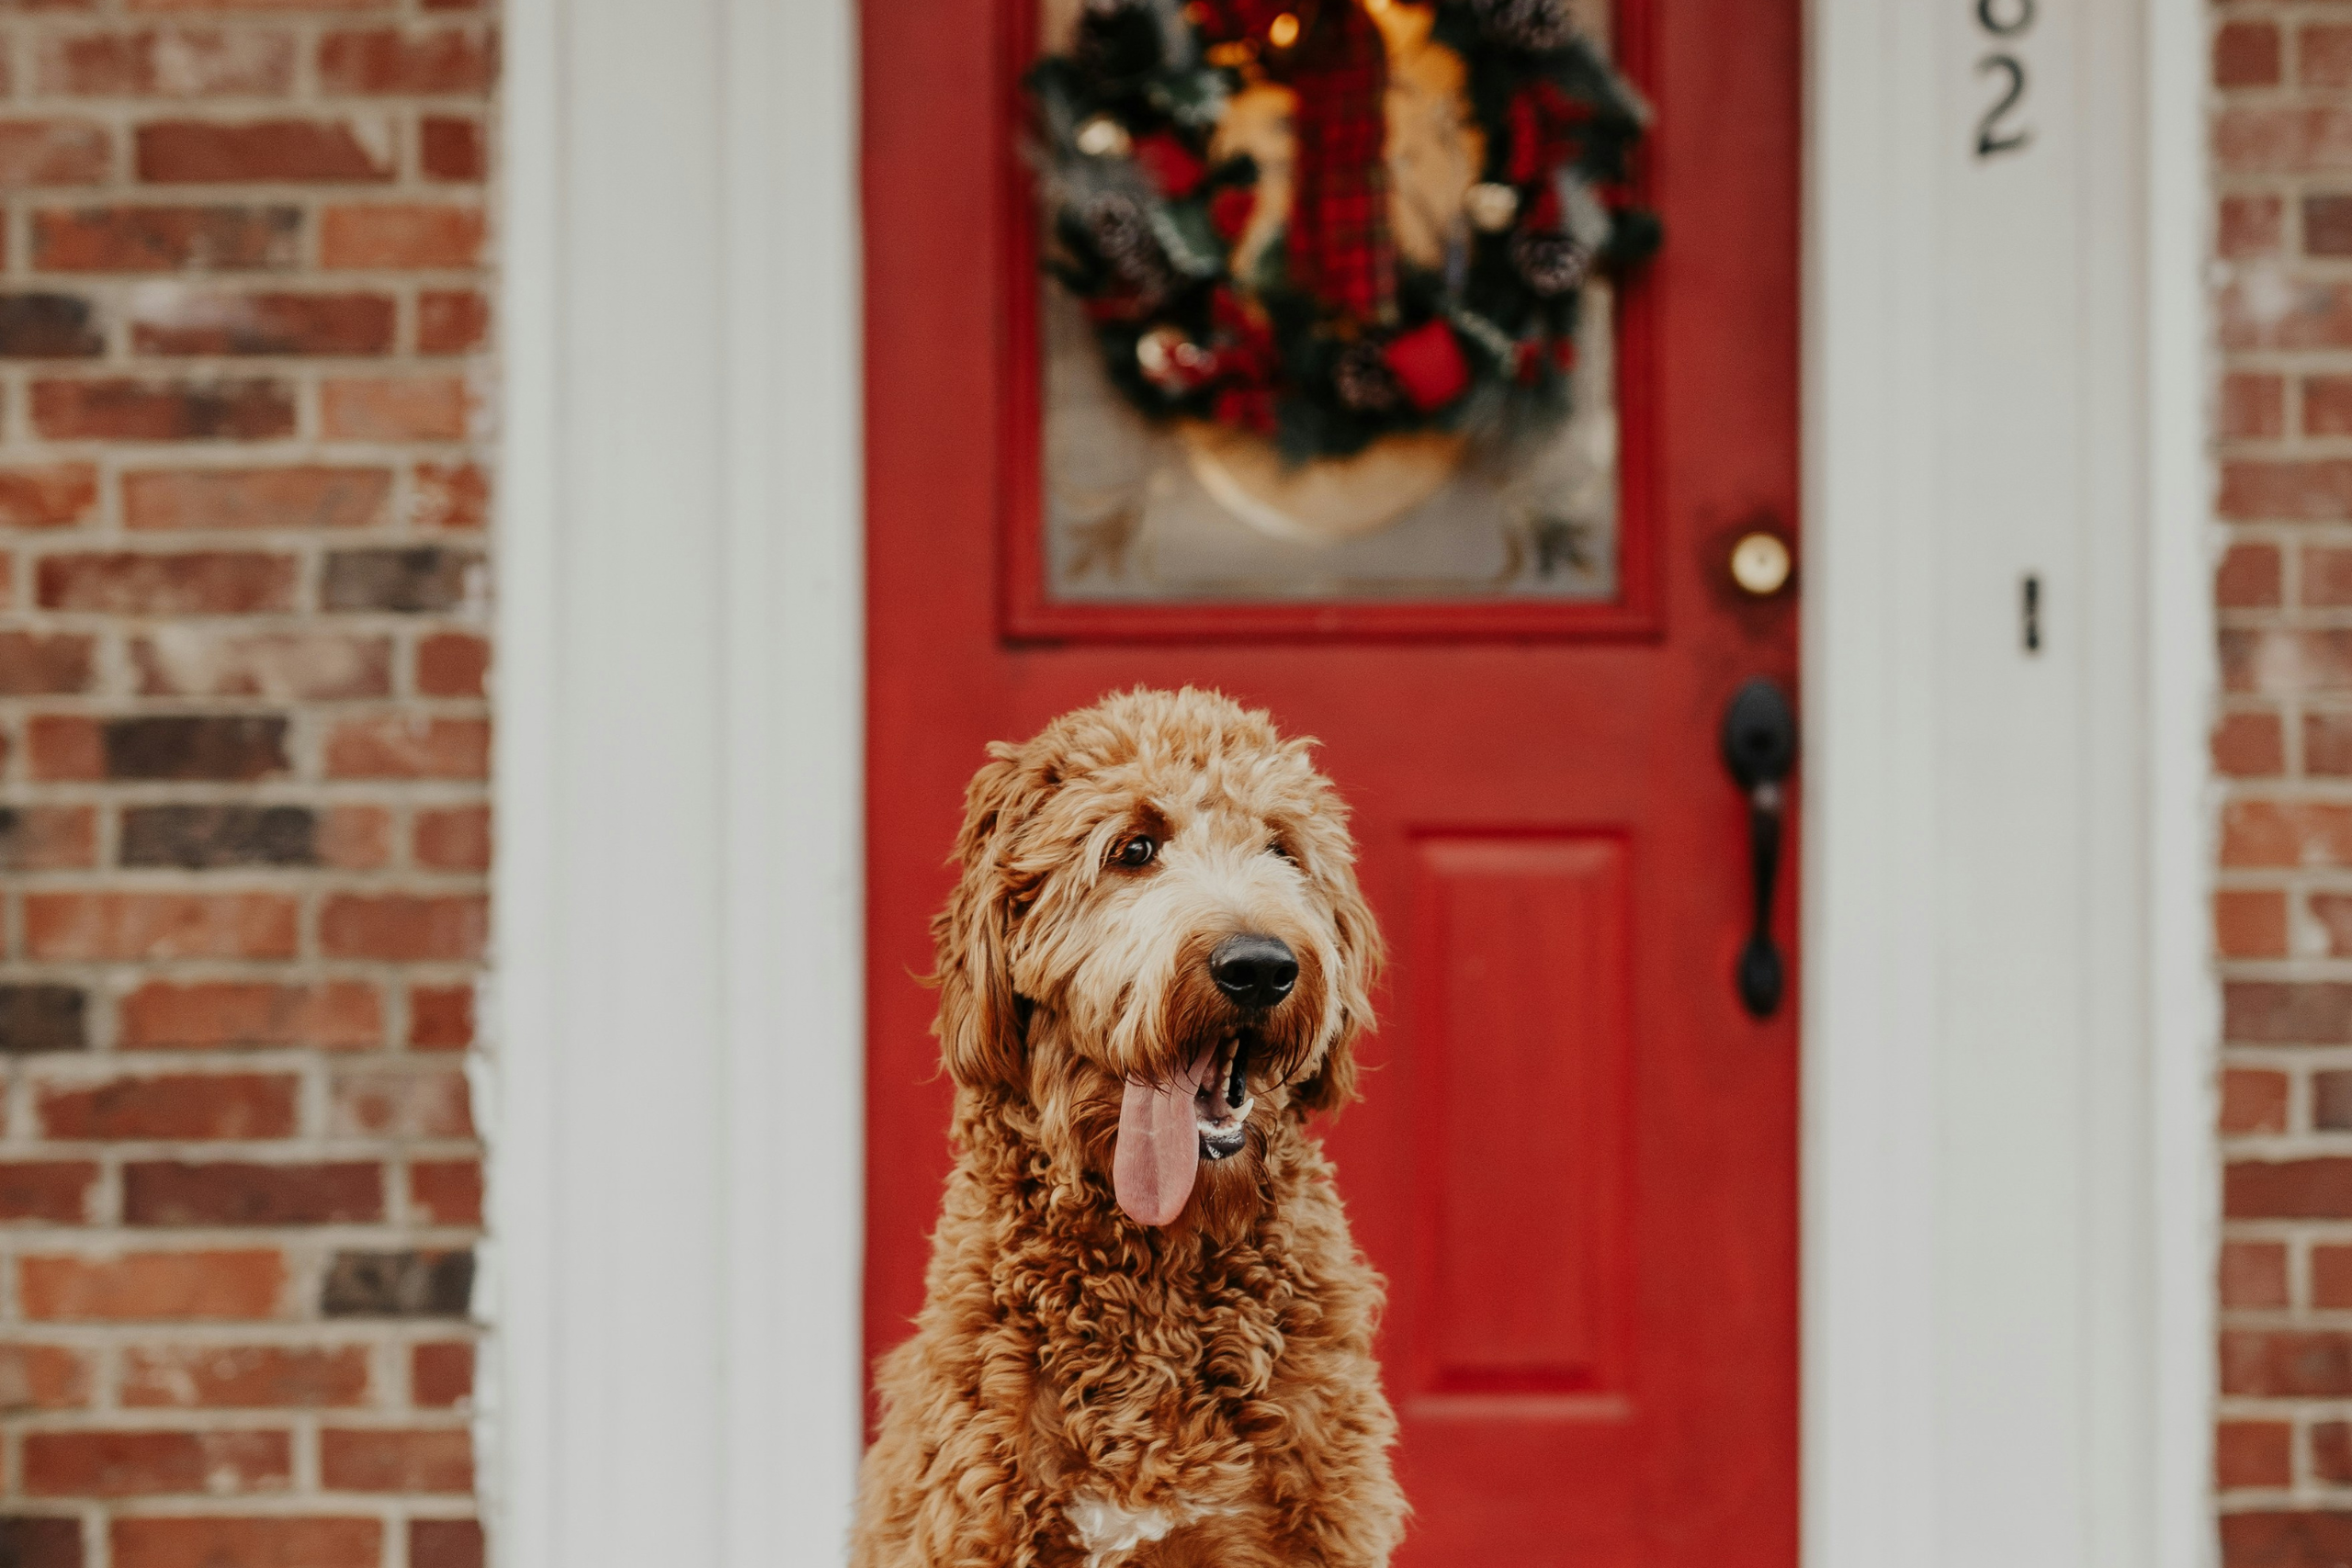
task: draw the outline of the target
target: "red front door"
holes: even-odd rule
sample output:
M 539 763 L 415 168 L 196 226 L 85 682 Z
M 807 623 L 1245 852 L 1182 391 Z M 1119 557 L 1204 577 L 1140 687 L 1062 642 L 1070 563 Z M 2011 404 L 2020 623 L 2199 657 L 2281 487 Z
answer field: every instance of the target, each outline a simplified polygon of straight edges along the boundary
M 1794 0 L 1693 0 L 1620 6 L 1618 54 L 1657 109 L 1645 175 L 1667 243 L 1620 306 L 1620 570 L 1611 599 L 1553 624 L 1463 606 L 1418 627 L 1340 606 L 1306 628 L 1238 610 L 1140 620 L 1034 617 L 1035 555 L 1020 545 L 1038 506 L 1036 343 L 1012 126 L 1023 0 L 865 0 L 864 39 L 869 544 L 867 1350 L 876 1354 L 906 1335 L 945 1170 L 948 1092 L 930 1034 L 928 917 L 943 899 L 963 786 L 989 739 L 1025 737 L 1054 714 L 1133 683 L 1216 685 L 1322 741 L 1321 764 L 1356 807 L 1364 886 L 1395 953 L 1364 1098 L 1329 1134 L 1357 1237 L 1391 1282 L 1382 1359 L 1404 1431 L 1396 1463 L 1416 1516 L 1399 1561 L 1412 1564 L 1792 1564 L 1796 1543 L 1796 998 L 1761 1022 L 1743 1010 L 1732 978 L 1751 898 L 1747 811 L 1718 751 L 1723 709 L 1744 679 L 1763 673 L 1794 689 L 1794 593 L 1746 599 L 1725 569 L 1732 540 L 1758 525 L 1786 535 L 1795 526 L 1798 26 Z M 1787 950 L 1795 902 L 1785 872 L 1773 921 Z

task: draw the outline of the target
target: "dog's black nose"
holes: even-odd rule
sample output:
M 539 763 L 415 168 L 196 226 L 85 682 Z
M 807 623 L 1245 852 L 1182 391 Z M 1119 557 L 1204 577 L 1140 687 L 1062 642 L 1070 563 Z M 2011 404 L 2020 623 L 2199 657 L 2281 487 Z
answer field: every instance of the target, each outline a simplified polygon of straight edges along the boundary
M 1292 991 L 1299 971 L 1293 951 L 1280 940 L 1263 935 L 1238 934 L 1221 941 L 1210 954 L 1209 967 L 1216 984 L 1232 1000 L 1245 1007 L 1266 1008 L 1279 1002 Z

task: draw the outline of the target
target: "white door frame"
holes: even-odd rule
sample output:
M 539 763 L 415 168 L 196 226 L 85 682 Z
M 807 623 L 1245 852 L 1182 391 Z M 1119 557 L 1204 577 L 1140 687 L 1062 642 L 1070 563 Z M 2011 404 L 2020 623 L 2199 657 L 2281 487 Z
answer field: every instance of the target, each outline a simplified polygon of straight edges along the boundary
M 2029 50 L 2039 160 L 1980 169 L 1954 146 L 1983 105 L 1973 0 L 1813 0 L 1808 51 L 1807 249 L 1804 1561 L 1813 1568 L 2208 1562 L 2211 1206 L 2204 722 L 2213 683 L 2206 579 L 2201 43 L 2197 0 L 2043 0 Z M 849 0 L 512 0 L 507 17 L 496 961 L 483 1096 L 493 1118 L 486 1499 L 502 1568 L 838 1562 L 860 1434 L 862 646 L 854 14 Z M 2063 903 L 2064 919 L 2010 922 L 1973 874 L 2018 861 L 2012 838 L 2078 851 L 2026 863 L 2036 907 Z M 2051 645 L 2033 663 L 2014 655 L 2014 577 L 2045 574 Z M 2018 950 L 2018 928 L 2073 945 L 2058 968 Z M 2030 489 L 1966 446 L 1994 434 Z M 2064 438 L 2003 414 L 2021 396 Z
M 2213 1554 L 2209 1472 L 2214 1180 L 2209 1080 L 2217 1014 L 2205 913 L 2211 863 L 2204 737 L 2214 692 L 2206 513 L 2202 15 L 2190 0 L 1815 0 L 1811 18 L 1807 187 L 1805 715 L 1808 721 L 1803 1358 L 1805 1561 L 1815 1568 L 2204 1565 Z M 2011 73 L 2027 86 L 1983 156 L 1975 141 Z M 2041 586 L 2042 649 L 2022 648 L 2022 578 Z

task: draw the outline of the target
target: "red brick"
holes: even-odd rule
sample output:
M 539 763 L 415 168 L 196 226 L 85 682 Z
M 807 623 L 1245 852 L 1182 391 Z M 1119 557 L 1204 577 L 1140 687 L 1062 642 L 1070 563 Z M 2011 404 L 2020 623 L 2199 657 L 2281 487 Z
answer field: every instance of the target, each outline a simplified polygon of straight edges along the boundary
M 2276 713 L 2239 711 L 2224 714 L 2212 730 L 2210 749 L 2217 773 L 2234 777 L 2273 776 L 2283 771 L 2283 735 L 2278 716 Z
M 2320 280 L 2296 279 L 2289 281 L 2283 299 L 2270 283 L 2256 289 L 2240 281 L 2224 288 L 2216 300 L 2222 345 L 2230 350 L 2301 350 L 2352 347 L 2352 285 Z
M 2301 199 L 2301 216 L 2303 252 L 2314 257 L 2335 257 L 2352 254 L 2352 197 L 2335 193 L 2309 193 Z
M 95 864 L 96 817 L 90 807 L 28 807 L 0 809 L 0 873 L 82 868 Z
M 473 1471 L 469 1432 L 462 1427 L 422 1429 L 326 1428 L 320 1433 L 321 1483 L 328 1490 L 371 1493 L 471 1493 Z
M 214 96 L 284 96 L 292 89 L 296 56 L 292 35 L 284 31 L 190 27 L 52 34 L 41 39 L 36 76 L 40 91 L 48 95 L 193 98 Z
M 239 981 L 172 982 L 150 979 L 121 999 L 119 1011 L 119 1043 L 125 1049 L 211 1049 L 295 1046 L 348 1049 L 374 1047 L 381 1043 L 384 1029 L 380 994 L 373 985 L 357 981 L 329 981 L 311 986 Z
M 421 1343 L 413 1348 L 411 1358 L 411 1403 L 427 1408 L 456 1408 L 469 1403 L 473 1393 L 475 1354 L 473 1344 L 463 1341 Z
M 396 175 L 397 156 L 391 126 L 382 118 L 317 120 L 286 118 L 232 123 L 206 120 L 164 120 L 140 125 L 135 134 L 134 153 L 138 178 L 150 183 L 209 183 L 265 182 L 336 183 L 388 181 Z
M 417 864 L 430 868 L 455 871 L 481 871 L 488 869 L 491 856 L 490 810 L 485 805 L 419 811 L 415 819 L 413 852 Z
M 417 987 L 410 991 L 410 1046 L 423 1050 L 463 1049 L 472 1043 L 474 991 L 471 986 L 453 987 Z
M 167 355 L 363 355 L 385 354 L 394 345 L 395 302 L 390 296 L 370 292 L 324 294 L 283 292 L 232 293 L 158 285 L 145 287 L 131 299 L 131 342 L 134 352 Z
M 2278 957 L 2286 954 L 2287 917 L 2284 894 L 2275 889 L 2225 890 L 2214 894 L 2212 910 L 2217 951 L 2225 958 Z
M 387 716 L 346 721 L 336 726 L 328 738 L 325 755 L 327 775 L 332 778 L 419 778 L 481 779 L 488 775 L 490 735 L 487 720 Z
M 130 1496 L 191 1493 L 218 1495 L 285 1490 L 291 1483 L 291 1442 L 284 1431 L 61 1431 L 28 1433 L 23 1443 L 24 1490 L 30 1496 Z
M 126 8 L 133 14 L 220 13 L 354 13 L 380 11 L 395 4 L 397 0 L 127 0 Z M 424 8 L 429 10 L 437 8 L 428 0 Z
M 2212 152 L 2218 167 L 2231 174 L 2293 174 L 2323 172 L 2352 167 L 2352 111 L 2329 104 L 2304 106 L 2223 107 L 2212 121 Z
M 468 289 L 428 290 L 421 291 L 418 297 L 417 350 L 424 354 L 457 354 L 484 349 L 489 340 L 490 306 L 486 297 L 479 291 Z
M 481 529 L 487 524 L 490 479 L 483 469 L 473 464 L 443 465 L 419 464 L 415 470 L 417 499 L 415 525 L 429 529 Z
M 222 894 L 102 892 L 28 893 L 24 898 L 25 948 L 36 959 L 136 961 L 177 958 L 292 958 L 297 953 L 297 905 L 290 896 L 259 892 Z
M 2221 1342 L 2221 1373 L 2222 1391 L 2231 1395 L 2279 1397 L 2339 1396 L 2352 1393 L 2352 1336 L 2327 1331 L 2233 1329 L 2223 1332 Z
M 259 439 L 292 435 L 296 422 L 295 397 L 289 383 L 269 378 L 226 379 L 199 382 L 164 382 L 125 378 L 85 380 L 37 379 L 31 386 L 32 422 L 38 434 L 50 440 L 111 440 Z
M 2221 637 L 2221 675 L 2224 691 L 2259 691 L 2271 696 L 2291 696 L 2303 691 L 2325 691 L 2333 686 L 2352 686 L 2352 631 L 2338 626 L 2310 633 L 2274 627 L 2222 627 Z
M 2318 1218 L 2352 1217 L 2352 1157 L 2327 1156 L 2293 1160 L 2271 1161 L 2231 1161 L 2223 1171 L 2224 1214 L 2232 1218 Z
M 2277 439 L 2284 434 L 2284 378 L 2274 373 L 2233 373 L 2222 378 L 2218 432 L 2223 439 L 2246 441 Z
M 191 615 L 283 612 L 294 608 L 299 561 L 293 556 L 236 551 L 209 551 L 165 554 L 125 551 L 52 555 L 40 561 L 36 581 L 38 604 L 46 608 L 121 615 Z
M 2334 1568 L 2352 1559 L 2352 1514 L 2315 1509 L 2291 1512 L 2238 1511 L 2221 1516 L 2222 1568 Z
M 2222 864 L 2236 867 L 2288 867 L 2352 863 L 2352 805 L 2308 800 L 2239 799 L 2229 802 L 2223 811 Z
M 178 623 L 133 638 L 129 648 L 139 694 L 153 696 L 254 696 L 279 700 L 340 700 L 388 696 L 391 690 L 391 644 L 388 637 L 318 631 L 230 632 Z
M 345 1137 L 465 1138 L 473 1134 L 469 1082 L 462 1070 L 436 1066 L 427 1070 L 372 1069 L 338 1073 L 332 1087 L 331 1128 L 335 1135 Z
M 299 208 L 283 205 L 243 206 L 222 204 L 38 209 L 30 217 L 34 264 L 44 271 L 111 273 L 274 270 L 291 268 L 299 262 L 302 213 Z
M 2320 1245 L 2313 1247 L 2311 1253 L 2311 1305 L 2324 1310 L 2352 1309 L 2352 1247 Z
M 426 1223 L 441 1225 L 478 1226 L 481 1224 L 482 1179 L 480 1164 L 470 1160 L 417 1162 L 410 1168 L 410 1200 L 412 1210 Z
M 97 503 L 97 468 L 87 462 L 0 467 L 0 526 L 32 529 L 67 527 L 88 521 Z
M 481 263 L 485 235 L 485 214 L 479 207 L 428 203 L 331 206 L 321 216 L 321 265 L 329 268 L 401 269 L 414 268 L 469 268 Z
M 95 121 L 69 118 L 0 118 L 0 187 L 92 185 L 107 179 L 113 156 L 107 128 Z
M 0 631 L 0 696 L 71 694 L 88 690 L 94 682 L 95 638 L 75 632 L 47 634 L 21 631 Z
M 2211 55 L 2211 74 L 2214 85 L 2222 87 L 2273 85 L 2280 81 L 2282 51 L 2279 30 L 2273 23 L 2266 22 L 2226 22 L 2214 35 Z
M 2307 86 L 2339 88 L 2352 85 L 2352 28 L 2340 25 L 2307 24 L 2300 29 L 2297 51 L 2299 82 Z
M 2319 710 L 2305 712 L 2302 726 L 2305 773 L 2327 777 L 2352 775 L 2352 713 Z
M 2341 1421 L 2315 1423 L 2311 1433 L 2311 1455 L 2312 1474 L 2322 1481 L 2338 1483 L 2352 1482 L 2352 1427 Z
M 288 772 L 292 766 L 286 750 L 287 719 L 279 716 L 164 714 L 106 720 L 98 726 L 107 775 L 109 779 L 251 781 Z
M 18 1296 L 24 1316 L 39 1321 L 243 1320 L 271 1317 L 279 1314 L 288 1279 L 283 1258 L 274 1248 L 248 1248 L 168 1252 L 134 1252 L 119 1256 L 32 1255 L 18 1260 Z
M 89 1364 L 82 1354 L 67 1347 L 16 1342 L 0 1345 L 0 1412 L 15 1414 L 31 1410 L 58 1410 L 82 1408 L 88 1403 L 91 1380 Z
M 2222 1073 L 2219 1129 L 2229 1134 L 2282 1133 L 2287 1130 L 2288 1078 L 2282 1072 L 2233 1068 Z
M 2335 955 L 2352 953 L 2352 895 L 2319 893 L 2312 896 L 2310 906 L 2314 919 L 2327 932 L 2330 953 Z
M 455 182 L 479 182 L 486 176 L 487 155 L 482 121 L 467 116 L 430 115 L 422 118 L 419 124 L 419 165 L 426 178 Z
M 88 1222 L 89 1192 L 98 1177 L 98 1168 L 93 1162 L 74 1160 L 0 1162 L 0 1222 L 42 1221 L 75 1224 Z
M 2224 1039 L 2229 1043 L 2245 1044 L 2311 1044 L 2352 1043 L 2352 984 L 2328 981 L 2264 981 L 2231 980 L 2223 984 Z
M 334 1408 L 368 1404 L 370 1382 L 368 1351 L 362 1346 L 321 1347 L 187 1345 L 130 1348 L 123 1353 L 120 1402 L 130 1407 L 215 1408 Z
M 37 1090 L 37 1110 L 45 1136 L 61 1139 L 250 1140 L 288 1137 L 295 1132 L 299 1080 L 290 1075 L 247 1072 L 209 1075 L 175 1074 L 121 1077 L 92 1085 L 40 1085 Z
M 2219 210 L 2217 249 L 2219 255 L 2234 260 L 2278 254 L 2283 243 L 2283 205 L 2276 196 L 2232 196 L 2222 198 Z
M 491 648 L 486 638 L 465 633 L 438 633 L 421 638 L 417 648 L 416 682 L 419 694 L 438 696 L 483 696 Z
M 131 1225 L 220 1227 L 345 1224 L 381 1221 L 385 1212 L 382 1167 L 371 1161 L 280 1163 L 133 1160 L 123 1167 L 123 1221 Z
M 2215 1484 L 2222 1491 L 2289 1485 L 2292 1479 L 2292 1425 L 2281 1421 L 2222 1421 L 2215 1427 Z
M 322 863 L 341 869 L 377 869 L 390 863 L 392 825 L 389 812 L 380 807 L 352 806 L 331 808 L 322 818 L 319 838 L 319 852 Z
M 2325 608 L 2352 604 L 2352 548 L 2314 546 L 2306 546 L 2301 552 L 2301 601 L 2307 606 Z
M 46 782 L 94 781 L 104 778 L 106 768 L 103 737 L 98 722 L 80 716 L 35 716 L 28 721 L 26 735 L 29 773 L 35 780 Z
M 382 441 L 458 440 L 469 434 L 469 396 L 463 378 L 445 377 L 366 377 L 329 378 L 321 386 L 322 432 L 330 438 Z
M 2286 1252 L 2283 1245 L 2273 1242 L 2227 1242 L 2222 1247 L 2219 1277 L 2220 1299 L 2224 1309 L 2253 1310 L 2286 1307 L 2289 1303 Z
M 473 961 L 481 959 L 487 941 L 487 900 L 477 895 L 419 896 L 396 894 L 368 896 L 352 894 L 330 896 L 321 911 L 320 936 L 322 951 L 330 956 L 395 961 Z
M 132 530 L 207 530 L 242 528 L 362 528 L 381 525 L 389 517 L 392 474 L 379 468 L 300 466 L 288 468 L 166 469 L 129 472 L 122 479 L 124 522 Z
M 2303 378 L 2303 430 L 2309 435 L 2337 435 L 2352 434 L 2352 377 L 2314 375 Z
M 2278 547 L 2267 544 L 2241 544 L 2231 547 L 2217 569 L 2215 583 L 2216 603 L 2225 608 L 2254 608 L 2277 606 L 2280 599 L 2281 558 Z
M 2222 464 L 2218 509 L 2222 516 L 2243 520 L 2297 520 L 2334 521 L 2352 518 L 2352 459 L 2280 460 L 2241 459 Z
M 201 1516 L 186 1517 L 143 1517 L 113 1518 L 108 1527 L 112 1568 L 379 1568 L 382 1551 L 382 1525 L 375 1518 L 353 1517 Z
M 408 1524 L 408 1568 L 483 1568 L 485 1560 L 484 1539 L 481 1525 L 474 1519 L 413 1518 Z M 424 0 L 428 8 L 467 3 L 470 0 Z
M 327 32 L 319 41 L 318 68 L 322 91 L 337 94 L 419 96 L 486 93 L 496 81 L 497 55 L 495 34 L 477 28 L 443 27 L 412 31 L 390 27 Z

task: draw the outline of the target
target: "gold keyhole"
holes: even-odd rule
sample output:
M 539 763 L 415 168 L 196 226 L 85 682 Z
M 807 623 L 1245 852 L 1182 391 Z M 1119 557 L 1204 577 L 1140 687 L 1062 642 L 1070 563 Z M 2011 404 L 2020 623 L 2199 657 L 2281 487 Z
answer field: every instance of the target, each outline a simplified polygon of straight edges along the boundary
M 1734 545 L 1729 562 L 1732 578 L 1744 592 L 1755 597 L 1767 597 L 1778 592 L 1790 578 L 1792 561 L 1786 543 L 1772 533 L 1758 531 L 1745 535 Z

